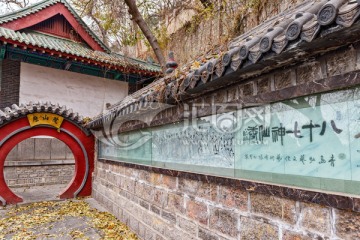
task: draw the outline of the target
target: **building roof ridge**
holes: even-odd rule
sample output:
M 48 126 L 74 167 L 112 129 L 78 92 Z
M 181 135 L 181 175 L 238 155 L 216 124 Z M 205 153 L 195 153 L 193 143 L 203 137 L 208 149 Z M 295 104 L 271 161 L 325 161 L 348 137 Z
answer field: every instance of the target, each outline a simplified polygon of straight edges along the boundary
M 156 63 L 153 63 L 140 59 L 128 56 L 125 55 L 120 53 L 115 52 L 111 52 L 112 55 L 116 55 L 127 59 L 131 59 L 130 60 L 138 62 L 142 64 L 147 64 L 160 67 L 160 65 Z
M 92 38 L 108 53 L 112 52 L 111 51 L 98 37 L 89 27 L 82 19 L 77 13 L 73 7 L 65 0 L 44 0 L 37 3 L 28 6 L 10 13 L 5 14 L 0 16 L 0 24 L 10 22 L 40 11 L 48 7 L 57 3 L 62 3 L 66 7 L 79 23 Z
M 41 33 L 43 32 L 32 31 L 26 32 L 28 31 L 21 32 L 6 28 L 0 26 L 0 38 L 4 38 L 4 42 L 12 42 L 15 44 L 22 46 L 22 44 L 29 45 L 33 46 L 34 48 L 38 47 L 48 49 L 51 51 L 56 51 L 61 52 L 82 58 L 101 62 L 105 64 L 111 64 L 123 67 L 132 66 L 134 69 L 143 70 L 147 72 L 160 72 L 160 67 L 154 64 L 149 63 L 140 61 L 135 61 L 118 54 L 116 55 L 109 53 L 94 50 L 90 48 L 85 44 L 76 41 L 72 41 L 66 38 L 63 38 L 52 35 Z

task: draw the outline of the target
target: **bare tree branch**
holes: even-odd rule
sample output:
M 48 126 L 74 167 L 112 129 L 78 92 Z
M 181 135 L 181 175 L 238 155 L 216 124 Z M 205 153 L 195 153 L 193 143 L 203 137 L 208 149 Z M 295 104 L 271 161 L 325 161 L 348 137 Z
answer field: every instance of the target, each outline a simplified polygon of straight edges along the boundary
M 136 4 L 135 0 L 124 0 L 124 1 L 128 7 L 129 14 L 132 16 L 132 20 L 136 22 L 139 27 L 149 42 L 162 68 L 163 72 L 165 72 L 166 68 L 165 66 L 166 64 L 165 58 L 159 45 L 157 40 L 149 27 L 142 16 Z

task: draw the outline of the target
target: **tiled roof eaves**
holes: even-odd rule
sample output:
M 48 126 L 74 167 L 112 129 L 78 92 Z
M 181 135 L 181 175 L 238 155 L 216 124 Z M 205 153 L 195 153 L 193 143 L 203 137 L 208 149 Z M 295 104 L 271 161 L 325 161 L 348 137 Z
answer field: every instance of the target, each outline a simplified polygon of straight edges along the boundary
M 111 53 L 114 55 L 120 57 L 125 57 L 125 58 L 130 60 L 136 63 L 143 64 L 150 64 L 159 68 L 160 70 L 161 66 L 158 64 L 154 63 L 150 63 L 146 61 L 139 59 L 127 56 L 126 57 L 120 54 L 116 53 Z
M 60 52 L 79 57 L 117 66 L 126 67 L 130 67 L 136 69 L 147 71 L 160 74 L 161 70 L 159 66 L 144 62 L 139 60 L 129 59 L 119 54 L 110 54 L 98 51 L 94 51 L 88 47 L 84 46 L 80 43 L 78 43 L 65 39 L 55 37 L 39 33 L 23 33 L 0 27 L 0 38 L 4 38 L 4 41 L 12 40 L 19 43 L 24 43 L 24 44 Z
M 40 11 L 48 7 L 57 3 L 63 3 L 66 7 L 73 15 L 77 20 L 84 28 L 89 35 L 107 52 L 110 53 L 111 51 L 94 33 L 81 18 L 66 0 L 45 0 L 32 5 L 28 7 L 15 11 L 11 13 L 0 16 L 0 24 L 12 21 L 29 15 Z
M 39 112 L 53 113 L 61 116 L 80 127 L 85 134 L 90 135 L 90 130 L 84 127 L 84 118 L 80 115 L 72 110 L 71 108 L 69 109 L 65 106 L 61 106 L 58 104 L 53 104 L 49 102 L 40 103 L 40 102 L 34 103 L 36 102 L 31 102 L 27 104 L 22 104 L 20 105 L 14 104 L 10 107 L 7 107 L 3 109 L 0 109 L 0 127 L 18 119 L 24 117 L 28 114 Z
M 150 87 L 139 91 L 117 104 L 107 113 L 96 117 L 87 126 L 91 128 L 100 127 L 103 123 L 111 120 L 116 116 L 122 116 L 138 110 L 142 106 L 150 102 L 161 101 L 168 103 L 174 102 L 174 99 L 186 99 L 233 83 L 270 70 L 296 62 L 305 57 L 313 56 L 321 52 L 328 51 L 352 41 L 357 41 L 360 34 L 354 35 L 354 32 L 359 32 L 360 26 L 358 19 L 360 15 L 360 0 L 314 0 L 302 5 L 286 15 L 280 14 L 275 24 L 271 26 L 267 23 L 265 29 L 261 26 L 257 27 L 257 31 L 253 31 L 249 36 L 248 32 L 237 38 L 229 45 L 229 49 L 221 58 L 209 60 L 198 69 L 189 73 L 184 77 L 178 77 L 174 75 L 161 79 Z M 158 91 L 161 87 L 165 90 Z

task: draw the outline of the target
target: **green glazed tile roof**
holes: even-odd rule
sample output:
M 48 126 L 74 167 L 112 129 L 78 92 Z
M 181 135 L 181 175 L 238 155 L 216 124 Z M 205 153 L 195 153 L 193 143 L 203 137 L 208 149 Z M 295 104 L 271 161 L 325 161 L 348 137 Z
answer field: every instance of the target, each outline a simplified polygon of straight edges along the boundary
M 22 32 L 0 27 L 0 37 L 28 45 L 39 47 L 64 53 L 84 58 L 124 67 L 128 66 L 137 69 L 154 72 L 160 72 L 161 70 L 159 66 L 145 62 L 140 60 L 122 56 L 123 55 L 112 53 L 108 54 L 108 53 L 98 51 L 94 51 L 85 44 L 76 42 L 70 40 L 49 35 L 33 31 L 29 32 Z
M 75 11 L 66 0 L 45 0 L 30 6 L 8 14 L 0 16 L 0 25 L 12 21 L 38 12 L 48 7 L 61 2 L 72 14 L 76 19 L 84 28 L 87 32 L 106 52 L 94 51 L 85 44 L 80 43 L 46 34 L 33 31 L 16 31 L 6 28 L 0 27 L 0 37 L 17 42 L 39 47 L 64 53 L 84 58 L 118 66 L 126 67 L 128 66 L 132 68 L 153 72 L 160 72 L 161 70 L 159 66 L 155 64 L 151 64 L 144 61 L 123 56 L 119 54 L 112 53 L 110 49 L 96 36 Z
M 76 12 L 67 1 L 63 0 L 45 0 L 32 5 L 30 5 L 30 6 L 13 12 L 5 15 L 0 16 L 0 24 L 6 23 L 15 20 L 32 14 L 40 11 L 50 6 L 55 4 L 60 3 L 64 4 L 65 6 L 72 14 L 76 19 L 84 28 L 90 35 L 105 51 L 110 52 L 110 49 L 95 35 L 87 25 Z

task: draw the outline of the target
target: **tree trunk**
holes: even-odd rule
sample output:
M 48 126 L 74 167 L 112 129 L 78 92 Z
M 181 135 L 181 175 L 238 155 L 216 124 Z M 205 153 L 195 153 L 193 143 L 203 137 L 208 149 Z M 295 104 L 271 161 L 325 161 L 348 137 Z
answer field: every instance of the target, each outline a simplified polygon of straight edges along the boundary
M 124 0 L 129 9 L 129 13 L 132 17 L 132 20 L 136 22 L 139 27 L 149 42 L 160 64 L 163 71 L 164 73 L 166 70 L 166 61 L 164 56 L 161 50 L 157 40 L 145 21 L 142 16 L 138 9 L 136 4 L 136 0 Z

